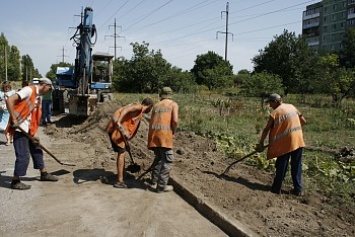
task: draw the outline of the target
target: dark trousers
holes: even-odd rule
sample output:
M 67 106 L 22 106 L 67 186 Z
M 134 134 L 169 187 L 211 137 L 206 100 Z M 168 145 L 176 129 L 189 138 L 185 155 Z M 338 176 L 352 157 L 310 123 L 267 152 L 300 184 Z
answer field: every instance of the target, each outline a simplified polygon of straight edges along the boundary
M 49 123 L 51 123 L 52 106 L 52 100 L 43 100 L 42 103 L 42 117 L 41 119 L 44 124 L 48 122 Z
M 287 172 L 290 157 L 291 159 L 291 175 L 293 183 L 294 189 L 296 191 L 301 192 L 302 190 L 302 156 L 303 148 L 299 148 L 296 150 L 281 156 L 277 158 L 275 165 L 276 169 L 276 173 L 273 184 L 272 185 L 272 191 L 278 193 L 281 191 L 282 184 Z
M 158 189 L 163 190 L 166 185 L 168 182 L 171 167 L 170 169 L 171 164 L 173 161 L 174 157 L 173 150 L 169 148 L 160 147 L 158 148 L 154 148 L 155 160 L 154 158 L 153 164 L 157 164 L 153 167 L 152 174 L 152 183 L 157 183 L 157 185 Z
M 34 169 L 44 169 L 43 152 L 39 146 L 35 146 L 30 139 L 27 138 L 23 133 L 19 132 L 15 132 L 13 139 L 13 144 L 15 152 L 16 157 L 14 173 L 15 176 L 25 176 L 26 174 L 29 163 L 30 157 L 31 156 L 33 161 L 33 165 Z

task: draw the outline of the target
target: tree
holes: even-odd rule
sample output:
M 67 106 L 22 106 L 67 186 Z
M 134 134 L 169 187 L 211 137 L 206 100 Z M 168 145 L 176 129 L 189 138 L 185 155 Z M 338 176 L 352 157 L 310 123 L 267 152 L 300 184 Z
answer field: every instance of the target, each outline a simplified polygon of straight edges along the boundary
M 346 69 L 345 67 L 341 67 L 339 62 L 339 58 L 337 54 L 329 54 L 320 58 L 316 66 L 318 72 L 313 83 L 315 87 L 319 93 L 324 93 L 332 96 L 334 106 L 340 106 L 343 99 L 347 97 L 354 96 L 355 86 L 355 69 Z
M 32 60 L 30 56 L 28 55 L 24 55 L 21 57 L 22 73 L 22 80 L 27 81 L 29 81 L 33 79 L 34 78 L 38 78 L 42 77 L 38 70 L 39 69 L 34 68 L 34 65 Z
M 11 46 L 9 54 L 8 67 L 8 79 L 14 81 L 20 80 L 21 78 L 20 61 L 20 57 L 21 59 L 20 53 L 17 47 L 15 46 Z
M 191 72 L 194 76 L 195 80 L 197 84 L 207 86 L 209 90 L 226 87 L 231 80 L 231 76 L 233 75 L 233 66 L 229 62 L 224 60 L 221 56 L 209 50 L 207 54 L 198 55 L 195 61 L 195 65 L 191 70 Z
M 342 42 L 343 48 L 340 52 L 340 65 L 345 67 L 348 68 L 354 68 L 355 66 L 355 28 L 348 28 Z
M 275 36 L 273 40 L 262 50 L 259 51 L 259 55 L 255 56 L 252 60 L 254 64 L 254 72 L 265 72 L 272 74 L 280 75 L 286 93 L 293 92 L 299 92 L 305 90 L 304 85 L 302 85 L 302 80 L 309 78 L 312 73 L 308 70 L 313 66 L 308 64 L 314 53 L 308 46 L 306 40 L 300 36 L 296 37 L 295 33 L 284 30 L 283 34 L 279 36 Z M 300 86 L 303 86 L 301 90 Z
M 256 96 L 261 98 L 262 99 L 268 96 L 269 94 L 274 93 L 284 94 L 284 91 L 281 78 L 277 75 L 267 74 L 269 73 L 263 72 L 261 73 L 256 73 L 243 82 L 241 93 L 250 96 Z

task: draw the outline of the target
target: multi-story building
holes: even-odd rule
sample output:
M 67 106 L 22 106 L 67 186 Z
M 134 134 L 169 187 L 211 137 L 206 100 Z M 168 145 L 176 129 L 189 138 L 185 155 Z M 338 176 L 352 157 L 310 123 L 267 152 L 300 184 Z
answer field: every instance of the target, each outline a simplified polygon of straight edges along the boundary
M 314 47 L 315 49 L 327 51 L 338 51 L 342 49 L 342 42 L 346 31 L 348 27 L 355 27 L 355 0 L 324 0 L 317 3 L 307 6 L 305 11 L 303 13 L 302 34 L 306 36 L 309 46 Z

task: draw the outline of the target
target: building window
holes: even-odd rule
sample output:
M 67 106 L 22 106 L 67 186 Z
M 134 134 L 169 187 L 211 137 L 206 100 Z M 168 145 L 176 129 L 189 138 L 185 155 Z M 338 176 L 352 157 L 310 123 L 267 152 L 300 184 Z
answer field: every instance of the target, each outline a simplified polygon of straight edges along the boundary
M 325 23 L 327 21 L 327 17 L 324 17 L 323 20 Z
M 342 43 L 340 43 L 339 46 L 340 49 L 344 48 L 343 47 Z
M 327 12 L 327 7 L 324 7 L 324 12 Z
M 323 31 L 326 32 L 327 30 L 327 26 L 323 26 Z
M 346 17 L 346 13 L 344 12 L 342 12 L 342 18 L 345 18 Z
M 348 9 L 348 14 L 351 15 L 349 14 L 354 14 L 355 12 L 355 7 L 352 7 Z
M 333 20 L 336 20 L 336 14 L 333 14 L 332 17 Z
M 341 28 L 344 28 L 344 22 L 341 22 L 340 25 Z
M 331 50 L 334 50 L 335 49 L 335 45 L 333 43 L 331 46 Z
M 336 24 L 333 24 L 332 28 L 335 29 L 336 29 Z

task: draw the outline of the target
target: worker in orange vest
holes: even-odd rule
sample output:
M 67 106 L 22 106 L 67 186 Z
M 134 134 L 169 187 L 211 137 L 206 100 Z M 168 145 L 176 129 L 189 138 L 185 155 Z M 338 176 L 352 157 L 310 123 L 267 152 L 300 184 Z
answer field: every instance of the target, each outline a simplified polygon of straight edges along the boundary
M 155 104 L 153 108 L 149 125 L 148 140 L 148 149 L 153 150 L 155 155 L 155 158 L 153 162 L 152 175 L 151 186 L 157 193 L 172 191 L 173 189 L 172 185 L 167 185 L 169 177 L 171 163 L 174 161 L 173 146 L 173 140 L 178 124 L 178 104 L 172 100 L 172 90 L 168 87 L 163 87 L 160 93 L 160 101 Z
M 146 98 L 140 103 L 142 104 L 136 103 L 130 104 L 120 108 L 121 109 L 116 110 L 113 116 L 107 125 L 105 129 L 109 136 L 113 150 L 117 153 L 117 181 L 114 185 L 115 188 L 127 188 L 126 182 L 125 184 L 123 176 L 125 164 L 125 157 L 126 145 L 123 137 L 124 135 L 127 140 L 131 140 L 136 134 L 140 125 L 141 120 L 144 113 L 149 113 L 153 106 L 153 102 L 151 98 Z
M 47 172 L 43 158 L 43 152 L 39 145 L 39 139 L 36 134 L 37 134 L 41 116 L 41 96 L 51 90 L 52 90 L 52 83 L 50 79 L 46 78 L 41 78 L 38 85 L 26 86 L 12 95 L 6 100 L 7 108 L 10 114 L 10 119 L 6 131 L 13 135 L 13 144 L 16 156 L 14 173 L 10 187 L 13 189 L 22 190 L 26 190 L 31 188 L 31 186 L 20 182 L 20 176 L 25 176 L 28 168 L 30 155 L 32 157 L 34 169 L 39 169 L 41 174 L 40 179 L 42 181 L 58 181 L 57 177 Z M 29 134 L 33 138 L 31 139 L 27 138 Z
M 267 159 L 277 158 L 275 165 L 276 169 L 276 174 L 270 191 L 277 194 L 280 194 L 283 181 L 287 171 L 289 161 L 291 157 L 291 173 L 294 189 L 289 192 L 298 196 L 302 195 L 302 158 L 303 148 L 305 145 L 303 137 L 302 126 L 307 123 L 305 119 L 295 106 L 291 104 L 282 103 L 281 95 L 273 93 L 269 97 L 264 103 L 269 103 L 269 105 L 273 110 L 270 115 L 268 122 L 261 135 L 259 143 L 256 147 L 256 151 L 261 152 L 265 149 L 264 141 L 269 134 L 269 142 L 267 154 Z

